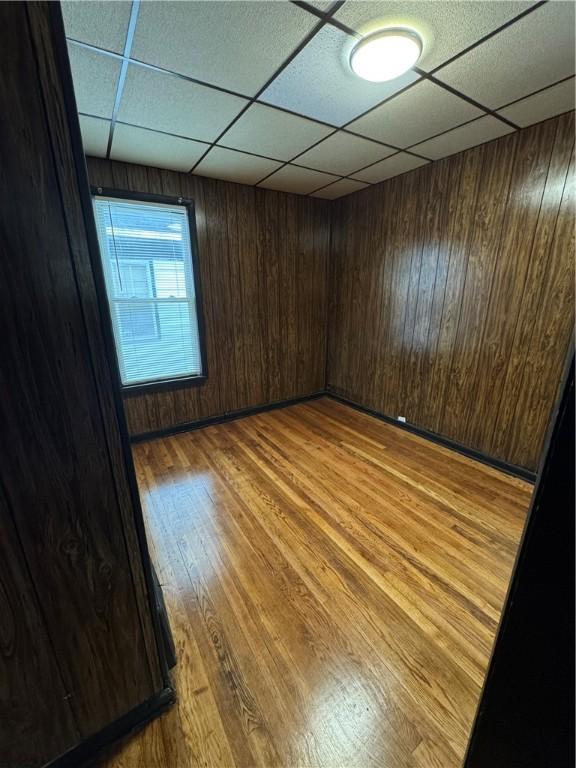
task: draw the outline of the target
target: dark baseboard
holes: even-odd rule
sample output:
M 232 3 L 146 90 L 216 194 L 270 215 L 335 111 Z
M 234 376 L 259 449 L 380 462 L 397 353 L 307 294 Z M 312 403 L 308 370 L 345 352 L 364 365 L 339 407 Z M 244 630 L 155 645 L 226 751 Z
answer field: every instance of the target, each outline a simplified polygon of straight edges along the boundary
M 151 562 L 151 567 L 154 586 L 154 598 L 164 653 L 167 665 L 171 670 L 177 663 L 177 659 L 175 645 L 169 620 L 166 606 L 161 585 L 158 578 L 156 570 Z
M 131 442 L 135 443 L 168 436 L 238 419 L 281 408 L 286 407 L 318 398 L 326 395 L 326 392 L 322 390 L 311 394 L 298 397 L 233 411 L 226 412 L 223 414 L 194 421 L 182 423 L 171 427 L 130 436 Z
M 509 474 L 534 483 L 536 479 L 536 473 L 529 470 L 492 457 L 482 452 L 467 447 L 448 438 L 409 423 L 401 422 L 391 417 L 362 405 L 328 390 L 324 393 L 331 398 L 394 426 L 434 442 L 463 455 Z
M 66 753 L 47 764 L 44 768 L 78 768 L 89 763 L 98 757 L 106 747 L 140 729 L 150 721 L 166 710 L 177 700 L 174 689 L 168 686 L 149 699 L 136 707 L 100 731 Z
M 369 408 L 329 390 L 325 390 L 299 397 L 275 402 L 226 413 L 208 418 L 180 424 L 163 429 L 131 436 L 130 440 L 134 443 L 164 437 L 234 420 L 316 399 L 323 396 L 329 397 L 394 426 L 417 435 L 506 473 L 534 483 L 536 479 L 536 473 L 529 470 L 492 457 L 480 451 L 470 448 L 443 436 L 411 424 L 399 421 L 378 411 Z

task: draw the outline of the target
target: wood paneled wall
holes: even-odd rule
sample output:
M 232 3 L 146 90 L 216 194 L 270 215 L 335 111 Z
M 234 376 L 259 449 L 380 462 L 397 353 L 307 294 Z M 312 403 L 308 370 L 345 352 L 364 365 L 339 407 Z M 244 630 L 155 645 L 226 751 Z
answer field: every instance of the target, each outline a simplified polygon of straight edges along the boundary
M 146 584 L 147 555 L 142 536 L 143 527 L 127 441 L 121 434 L 122 406 L 114 397 L 113 374 L 91 262 L 80 191 L 82 187 L 89 207 L 77 117 L 66 110 L 63 86 L 67 73 L 58 54 L 66 45 L 57 3 L 0 3 L 0 109 L 6 118 L 0 121 L 0 326 L 2 333 L 0 397 L 0 766 L 42 766 L 164 690 L 165 678 L 154 633 L 152 606 Z M 74 140 L 81 168 L 75 163 Z
M 328 389 L 390 416 L 404 415 L 411 423 L 518 466 L 535 470 L 571 336 L 573 309 L 573 254 L 572 177 L 573 114 L 569 114 L 526 129 L 331 203 L 135 165 L 88 158 L 90 181 L 97 186 L 194 198 L 196 208 L 201 286 L 203 291 L 209 379 L 204 385 L 125 397 L 125 406 L 131 434 L 140 434 L 233 411 Z M 326 324 L 330 330 L 328 382 L 325 378 Z M 327 291 L 328 260 L 333 278 Z M 332 214 L 332 253 L 330 257 L 330 210 Z
M 110 161 L 88 158 L 89 175 L 92 185 L 133 191 L 191 198 L 195 202 L 198 236 L 200 277 L 205 315 L 208 379 L 204 385 L 125 397 L 125 406 L 130 432 L 135 435 L 245 408 L 306 395 L 325 389 L 327 274 L 330 230 L 329 202 L 198 177 L 187 174 Z
M 574 116 L 572 112 L 438 162 L 337 201 L 333 208 L 333 238 L 328 385 L 332 391 L 389 416 L 405 416 L 408 422 L 515 465 L 535 470 L 571 340 L 574 315 Z

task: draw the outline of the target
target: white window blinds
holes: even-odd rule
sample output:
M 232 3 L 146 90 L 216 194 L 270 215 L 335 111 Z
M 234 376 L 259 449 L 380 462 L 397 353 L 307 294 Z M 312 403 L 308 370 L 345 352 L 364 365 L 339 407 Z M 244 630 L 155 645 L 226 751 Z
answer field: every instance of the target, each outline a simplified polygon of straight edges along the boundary
M 126 386 L 199 375 L 202 370 L 189 224 L 186 207 L 102 197 L 95 197 L 94 206 L 100 248 L 122 382 Z

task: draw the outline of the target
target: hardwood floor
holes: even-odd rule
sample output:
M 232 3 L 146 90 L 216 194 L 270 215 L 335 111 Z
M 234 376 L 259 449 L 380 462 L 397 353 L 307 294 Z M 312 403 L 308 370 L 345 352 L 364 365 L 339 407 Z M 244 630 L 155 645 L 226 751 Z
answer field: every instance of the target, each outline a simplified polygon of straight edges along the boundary
M 532 489 L 530 485 L 325 398 L 134 447 L 152 552 L 169 609 L 179 660 L 175 675 L 179 698 L 177 706 L 107 757 L 106 768 L 193 766 L 315 768 L 452 768 L 461 764 Z

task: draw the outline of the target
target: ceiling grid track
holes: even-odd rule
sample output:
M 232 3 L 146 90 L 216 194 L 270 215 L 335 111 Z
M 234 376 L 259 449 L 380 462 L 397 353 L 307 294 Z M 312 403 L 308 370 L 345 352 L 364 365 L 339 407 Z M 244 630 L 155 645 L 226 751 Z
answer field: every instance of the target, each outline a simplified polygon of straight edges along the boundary
M 115 125 L 124 88 L 132 48 L 138 15 L 140 7 L 140 0 L 132 0 L 130 15 L 126 39 L 122 58 L 122 62 L 117 85 L 115 98 L 106 153 L 106 158 L 109 159 L 114 133 Z
M 222 87 L 232 84 L 227 82 L 215 83 L 159 65 L 159 63 L 166 64 L 166 60 L 155 63 L 141 60 L 147 56 L 131 57 L 140 7 L 140 0 L 134 0 L 131 4 L 126 36 L 122 52 L 117 48 L 110 50 L 82 39 L 69 36 L 69 44 L 92 51 L 97 54 L 110 57 L 120 62 L 111 117 L 80 111 L 80 115 L 90 120 L 109 121 L 109 128 L 105 156 L 110 158 L 113 147 L 115 129 L 118 125 L 182 141 L 189 141 L 196 145 L 196 158 L 188 173 L 202 173 L 201 165 L 213 149 L 219 149 L 248 157 L 253 157 L 277 165 L 272 170 L 266 169 L 263 162 L 261 171 L 266 171 L 261 177 L 248 183 L 253 186 L 264 186 L 264 188 L 275 188 L 264 183 L 286 168 L 301 169 L 307 173 L 306 180 L 322 181 L 321 185 L 315 188 L 301 191 L 296 190 L 296 194 L 314 195 L 335 185 L 347 181 L 368 186 L 417 167 L 434 161 L 445 155 L 438 155 L 443 149 L 443 145 L 433 144 L 429 149 L 427 144 L 447 134 L 487 118 L 492 119 L 492 123 L 484 123 L 482 128 L 475 129 L 477 135 L 482 134 L 482 142 L 492 140 L 484 137 L 488 125 L 495 138 L 499 135 L 494 127 L 496 121 L 506 127 L 503 132 L 520 129 L 521 125 L 513 119 L 514 109 L 510 117 L 500 113 L 510 107 L 573 80 L 574 75 L 569 75 L 535 89 L 498 107 L 492 107 L 460 90 L 457 70 L 455 86 L 441 79 L 446 68 L 544 6 L 550 4 L 545 0 L 534 3 L 449 57 L 444 59 L 441 63 L 426 70 L 417 66 L 411 67 L 418 79 L 408 83 L 350 119 L 338 124 L 313 116 L 313 112 L 303 109 L 301 104 L 289 99 L 285 105 L 274 103 L 274 99 L 267 98 L 266 91 L 323 30 L 331 28 L 351 38 L 358 40 L 363 38 L 357 22 L 354 29 L 342 21 L 336 15 L 345 4 L 343 0 L 334 3 L 326 11 L 301 0 L 291 0 L 291 4 L 314 17 L 318 21 L 293 49 L 258 90 L 251 96 L 234 88 Z M 130 64 L 186 81 L 197 86 L 210 89 L 245 101 L 244 105 L 215 137 L 208 136 L 198 139 L 169 130 L 164 130 L 139 124 L 129 119 L 119 119 L 126 80 Z M 444 128 L 404 146 L 386 140 L 386 134 L 375 130 L 371 130 L 370 124 L 357 127 L 355 123 L 401 97 L 410 91 L 426 82 L 459 100 L 469 105 L 468 115 L 463 107 L 456 116 L 461 118 Z M 311 125 L 322 126 L 329 131 L 318 138 L 311 135 L 308 143 L 304 142 L 306 148 L 298 150 L 287 159 L 280 159 L 269 152 L 250 151 L 237 142 L 235 147 L 233 138 L 227 146 L 226 136 L 254 104 L 307 121 Z M 349 136 L 382 148 L 381 156 L 362 165 L 351 172 L 344 173 L 347 169 L 341 162 L 338 172 L 326 169 L 330 167 L 325 155 L 314 167 L 308 164 L 306 154 L 337 136 Z M 378 179 L 384 169 L 374 167 L 398 157 L 401 156 L 396 163 L 392 163 L 389 172 L 390 176 Z M 364 160 L 370 159 L 370 150 L 364 153 Z M 318 175 L 318 180 L 310 176 L 311 172 Z M 374 150 L 371 157 L 378 157 L 378 152 Z M 398 139 L 393 130 L 390 137 Z M 473 110 L 477 111 L 475 116 L 469 117 Z M 201 144 L 206 146 L 204 152 L 200 148 Z M 293 181 L 288 175 L 289 187 Z M 346 21 L 350 21 L 350 16 L 346 16 Z M 371 173 L 365 173 L 371 169 L 375 170 Z M 319 156 L 312 154 L 314 160 Z M 433 127 L 442 128 L 441 124 Z M 465 132 L 464 141 L 468 138 Z M 565 87 L 561 93 L 567 92 Z M 363 144 L 356 142 L 361 148 Z M 406 169 L 398 171 L 398 167 Z M 399 110 L 405 109 L 404 104 Z M 253 147 L 258 150 L 258 144 Z M 302 163 L 297 162 L 302 157 Z
M 208 153 L 212 147 L 218 145 L 219 142 L 230 129 L 249 108 L 253 104 L 257 102 L 259 98 L 266 90 L 306 46 L 318 33 L 326 24 L 326 19 L 321 19 L 311 31 L 288 57 L 250 100 L 244 108 L 221 133 L 214 141 L 209 149 L 197 162 L 190 171 L 191 174 Z M 340 0 L 330 9 L 331 13 L 335 13 L 343 4 L 345 0 Z

